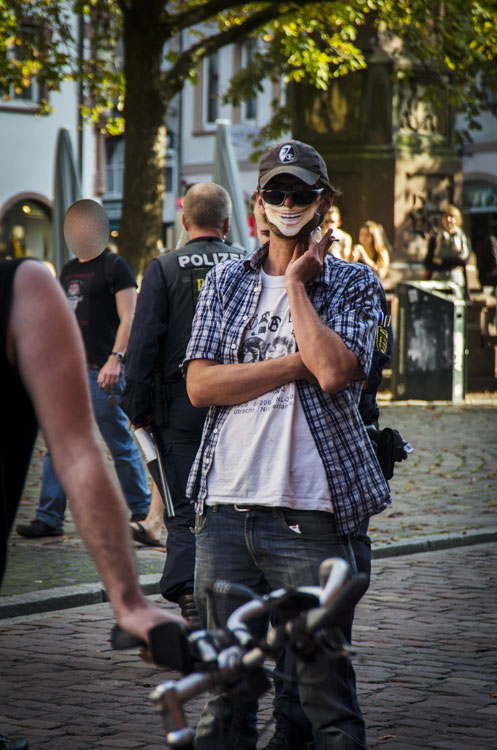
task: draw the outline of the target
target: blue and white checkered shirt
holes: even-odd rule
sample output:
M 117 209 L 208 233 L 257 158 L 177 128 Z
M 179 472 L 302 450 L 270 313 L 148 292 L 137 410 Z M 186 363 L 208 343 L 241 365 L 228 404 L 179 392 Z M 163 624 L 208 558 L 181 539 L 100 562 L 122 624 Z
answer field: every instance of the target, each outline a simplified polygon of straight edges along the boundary
M 298 393 L 319 454 L 325 468 L 338 529 L 342 535 L 355 533 L 363 521 L 386 508 L 390 503 L 389 490 L 378 463 L 357 408 L 363 382 L 352 380 L 347 388 L 336 394 L 327 394 L 320 387 L 302 380 L 297 382 Z M 226 262 L 215 267 L 208 274 L 198 301 L 184 364 L 195 359 L 213 360 L 223 364 L 238 364 L 244 330 L 255 313 L 261 289 L 260 269 L 268 253 L 267 243 L 247 258 Z M 364 372 L 369 372 L 380 305 L 378 280 L 373 272 L 364 265 L 340 261 L 327 253 L 322 273 L 307 285 L 308 294 L 321 320 L 338 334 L 347 346 L 357 357 Z M 196 512 L 202 514 L 207 494 L 207 476 L 211 467 L 219 433 L 232 406 L 211 406 L 205 423 L 201 444 L 190 473 L 186 495 L 196 500 Z

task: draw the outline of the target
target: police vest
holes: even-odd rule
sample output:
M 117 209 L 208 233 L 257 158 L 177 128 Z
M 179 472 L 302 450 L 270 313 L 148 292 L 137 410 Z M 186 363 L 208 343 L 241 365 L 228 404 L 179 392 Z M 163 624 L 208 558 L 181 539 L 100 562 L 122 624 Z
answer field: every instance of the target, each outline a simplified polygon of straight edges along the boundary
M 207 274 L 212 267 L 226 260 L 243 258 L 246 253 L 239 245 L 234 246 L 213 237 L 195 239 L 179 249 L 163 254 L 158 258 L 167 292 L 168 320 L 168 330 L 161 353 L 163 379 L 167 382 L 173 382 L 181 378 L 179 366 L 183 360 L 190 335 L 197 299 Z

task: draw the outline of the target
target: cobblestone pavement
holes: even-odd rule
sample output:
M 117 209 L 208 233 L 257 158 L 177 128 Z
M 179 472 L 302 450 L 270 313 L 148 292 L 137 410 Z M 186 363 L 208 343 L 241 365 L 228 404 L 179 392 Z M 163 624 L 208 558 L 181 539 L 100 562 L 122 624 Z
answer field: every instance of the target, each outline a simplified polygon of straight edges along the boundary
M 392 504 L 388 510 L 372 519 L 370 530 L 375 544 L 388 544 L 396 540 L 432 534 L 455 533 L 497 525 L 497 397 L 486 400 L 474 397 L 474 401 L 461 405 L 437 405 L 393 402 L 381 405 L 381 425 L 395 427 L 414 447 L 414 451 L 407 460 L 396 465 L 394 477 L 391 481 Z
M 380 401 L 382 426 L 396 427 L 414 447 L 414 451 L 406 461 L 396 465 L 394 477 L 391 481 L 392 503 L 388 510 L 372 519 L 370 529 L 374 547 L 391 545 L 395 541 L 435 534 L 454 534 L 497 526 L 497 394 L 469 395 L 465 405 L 392 402 Z M 10 540 L 9 565 L 1 594 L 5 595 L 99 580 L 94 567 L 85 550 L 68 511 L 63 537 L 26 540 L 13 532 Z M 17 519 L 18 523 L 29 522 L 34 516 L 39 494 L 43 443 L 40 438 L 37 445 Z M 165 549 L 136 545 L 139 573 L 162 572 Z
M 356 623 L 357 671 L 360 696 L 367 721 L 370 748 L 394 750 L 497 750 L 497 658 L 494 643 L 497 615 L 495 600 L 497 544 L 493 543 L 375 560 L 372 587 L 359 607 Z M 107 644 L 113 617 L 107 604 L 98 604 L 0 622 L 0 731 L 29 737 L 31 750 L 39 748 L 147 748 L 153 750 L 164 747 L 164 735 L 147 697 L 151 689 L 167 675 L 139 661 L 135 653 L 113 653 Z M 399 466 L 391 483 L 393 505 L 371 521 L 371 533 L 376 551 L 393 549 L 397 541 L 420 539 L 435 534 L 464 539 L 465 533 L 497 528 L 497 395 L 470 396 L 464 405 L 383 402 L 382 425 L 396 427 L 414 447 L 414 454 Z M 10 540 L 9 565 L 2 596 L 98 580 L 69 513 L 63 537 L 26 540 L 13 533 Z M 43 443 L 38 441 L 17 522 L 32 520 L 39 492 Z M 135 546 L 140 573 L 162 572 L 165 549 Z M 271 733 L 271 695 L 263 698 L 261 745 Z M 191 724 L 195 725 L 202 699 L 190 703 Z
M 391 750 L 495 750 L 497 744 L 497 655 L 495 651 L 497 570 L 497 549 L 495 545 L 479 545 L 375 561 L 372 586 L 358 608 L 355 630 L 356 664 L 359 692 L 368 727 L 369 748 Z M 148 696 L 154 685 L 175 675 L 141 663 L 134 653 L 112 652 L 107 642 L 112 620 L 108 605 L 102 604 L 0 623 L 0 658 L 2 663 L 0 691 L 0 724 L 2 731 L 28 737 L 30 750 L 81 750 L 89 748 L 130 748 L 156 750 L 164 747 L 164 737 L 159 718 L 153 712 Z M 202 698 L 189 703 L 189 722 L 194 727 L 199 714 Z M 271 718 L 270 695 L 266 695 L 260 712 L 263 725 Z M 259 744 L 266 742 L 271 728 L 266 725 Z

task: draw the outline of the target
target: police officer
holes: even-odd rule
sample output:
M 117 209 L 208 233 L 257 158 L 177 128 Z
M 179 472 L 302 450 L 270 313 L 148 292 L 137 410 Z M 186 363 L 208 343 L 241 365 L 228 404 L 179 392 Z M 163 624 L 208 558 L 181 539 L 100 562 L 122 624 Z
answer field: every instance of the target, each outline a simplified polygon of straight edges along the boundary
M 154 259 L 147 269 L 142 284 L 127 350 L 125 372 L 126 383 L 120 404 L 135 426 L 155 425 L 163 464 L 174 506 L 175 518 L 164 518 L 167 529 L 167 557 L 160 585 L 161 594 L 167 600 L 178 603 L 185 619 L 196 622 L 196 613 L 193 596 L 195 549 L 193 507 L 184 494 L 191 465 L 197 451 L 207 410 L 192 407 L 180 369 L 190 335 L 196 301 L 206 275 L 213 266 L 223 261 L 245 255 L 244 249 L 224 241 L 230 226 L 231 199 L 223 188 L 213 183 L 196 183 L 185 194 L 182 221 L 190 239 L 184 246 Z

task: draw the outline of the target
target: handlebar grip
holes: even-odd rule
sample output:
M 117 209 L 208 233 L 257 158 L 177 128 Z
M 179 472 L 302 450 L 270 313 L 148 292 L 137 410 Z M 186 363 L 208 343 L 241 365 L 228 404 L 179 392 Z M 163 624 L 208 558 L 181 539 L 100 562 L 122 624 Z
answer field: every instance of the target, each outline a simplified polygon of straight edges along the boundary
M 112 628 L 110 637 L 111 645 L 114 650 L 123 650 L 141 647 L 148 645 L 144 640 L 133 635 L 121 628 L 119 625 L 115 624 Z
M 148 630 L 149 646 L 153 660 L 155 664 L 184 672 L 191 671 L 192 663 L 192 658 L 186 630 L 183 626 L 176 622 L 163 622 Z M 122 650 L 141 647 L 147 647 L 147 642 L 129 633 L 116 624 L 112 627 L 110 640 L 112 648 L 116 650 Z

